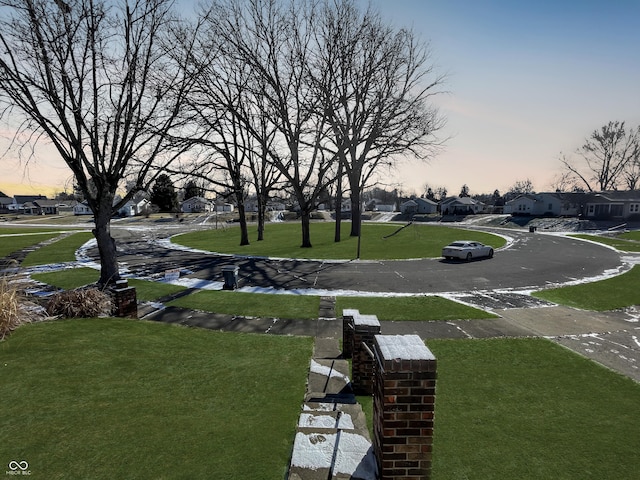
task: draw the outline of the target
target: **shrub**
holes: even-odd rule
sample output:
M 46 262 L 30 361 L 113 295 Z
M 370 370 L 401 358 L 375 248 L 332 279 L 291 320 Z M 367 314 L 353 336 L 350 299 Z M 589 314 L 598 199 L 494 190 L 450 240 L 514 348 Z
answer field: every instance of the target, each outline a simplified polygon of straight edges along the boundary
M 20 279 L 15 278 L 10 281 L 4 275 L 0 279 L 0 341 L 8 335 L 16 328 L 22 324 L 40 320 L 46 316 L 43 309 L 36 304 L 28 300 L 24 295 L 22 287 L 23 283 Z
M 107 293 L 94 287 L 82 288 L 60 292 L 51 296 L 47 308 L 47 313 L 52 316 L 71 317 L 94 317 L 110 315 L 113 309 L 111 296 Z

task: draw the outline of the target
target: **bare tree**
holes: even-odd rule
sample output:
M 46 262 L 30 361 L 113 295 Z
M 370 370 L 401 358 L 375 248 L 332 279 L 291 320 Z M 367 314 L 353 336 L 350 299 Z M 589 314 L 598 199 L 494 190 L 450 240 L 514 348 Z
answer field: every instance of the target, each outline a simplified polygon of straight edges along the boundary
M 581 159 L 579 163 L 561 154 L 560 160 L 565 171 L 569 172 L 576 183 L 584 186 L 587 191 L 601 190 L 599 191 L 614 190 L 623 185 L 625 171 L 629 172 L 630 165 L 638 155 L 640 144 L 640 135 L 637 130 L 629 129 L 628 133 L 624 122 L 612 121 L 598 130 L 594 130 L 577 152 Z M 626 180 L 633 180 L 633 172 L 632 177 Z
M 110 220 L 113 213 L 137 191 L 146 188 L 163 167 L 184 152 L 188 145 L 177 141 L 174 132 L 181 128 L 183 120 L 179 114 L 191 78 L 170 58 L 166 45 L 175 43 L 167 38 L 177 25 L 168 0 L 151 0 L 144 2 L 123 2 L 118 6 L 103 0 L 75 0 L 50 2 L 45 0 L 3 0 L 0 4 L 0 98 L 3 116 L 22 119 L 19 129 L 33 142 L 50 141 L 72 172 L 77 183 L 93 212 L 95 224 L 93 232 L 99 249 L 101 266 L 100 283 L 107 284 L 119 278 L 115 244 L 110 231 Z M 116 191 L 124 178 L 132 179 L 137 186 L 116 203 Z
M 419 40 L 413 32 L 405 29 L 397 29 L 384 22 L 378 13 L 372 8 L 362 11 L 355 0 L 325 1 L 318 17 L 318 48 L 313 53 L 309 74 L 322 105 L 330 130 L 332 146 L 349 183 L 352 219 L 351 236 L 358 236 L 360 231 L 362 191 L 383 166 L 393 166 L 399 155 L 410 154 L 421 159 L 428 159 L 441 143 L 434 135 L 443 125 L 443 120 L 430 100 L 444 80 L 443 76 L 435 74 L 429 59 L 429 47 Z
M 275 128 L 276 135 L 270 144 L 269 157 L 274 166 L 280 171 L 300 210 L 302 231 L 302 248 L 311 247 L 310 232 L 310 217 L 324 188 L 334 180 L 330 176 L 336 155 L 328 152 L 324 145 L 326 141 L 326 116 L 309 86 L 307 61 L 315 45 L 313 35 L 316 13 L 314 1 L 292 1 L 287 3 L 277 0 L 230 0 L 225 3 L 214 4 L 208 16 L 211 22 L 216 22 L 216 30 L 224 41 L 225 53 L 250 68 L 254 79 L 249 85 L 256 97 L 264 99 L 265 113 L 273 117 L 268 119 Z

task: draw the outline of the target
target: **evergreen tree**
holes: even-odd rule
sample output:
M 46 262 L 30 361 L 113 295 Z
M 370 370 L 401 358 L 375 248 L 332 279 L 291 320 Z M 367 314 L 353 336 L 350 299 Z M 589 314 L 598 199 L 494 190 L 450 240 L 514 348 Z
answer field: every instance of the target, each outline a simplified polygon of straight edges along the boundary
M 156 182 L 152 188 L 151 195 L 151 202 L 157 206 L 162 212 L 174 212 L 178 210 L 178 205 L 177 192 L 176 192 L 172 181 L 169 176 L 165 174 L 160 174 L 157 179 Z

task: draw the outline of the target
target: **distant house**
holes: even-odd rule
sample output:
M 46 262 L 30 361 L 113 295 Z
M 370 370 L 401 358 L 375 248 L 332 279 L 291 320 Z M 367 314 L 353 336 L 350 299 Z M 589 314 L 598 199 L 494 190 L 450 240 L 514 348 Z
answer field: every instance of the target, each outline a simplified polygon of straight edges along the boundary
M 215 210 L 219 213 L 230 213 L 234 211 L 234 207 L 233 204 L 227 203 L 217 203 L 215 206 Z
M 37 200 L 47 200 L 47 197 L 42 195 L 15 195 L 14 197 L 15 201 L 14 206 L 11 210 L 17 210 L 21 212 L 31 214 L 36 207 L 34 203 Z
M 596 194 L 588 195 L 585 201 L 583 214 L 585 218 L 594 219 L 628 220 L 632 218 L 636 218 L 640 219 L 640 191 L 628 191 L 626 192 L 604 192 Z
M 538 194 L 522 194 L 512 200 L 506 202 L 504 209 L 504 213 L 515 215 L 550 216 L 559 216 L 563 214 L 563 203 L 558 194 L 552 193 L 540 193 Z
M 15 204 L 15 199 L 12 197 L 0 197 L 0 210 L 4 213 L 6 213 L 12 210 L 15 210 L 16 202 Z
M 36 208 L 34 214 L 41 215 L 58 215 L 58 200 L 38 199 L 33 202 Z
M 87 201 L 86 200 L 76 204 L 73 209 L 74 216 L 75 215 L 93 215 L 93 212 L 89 206 Z
M 151 202 L 143 197 L 134 198 L 134 199 L 130 200 L 118 210 L 118 215 L 122 217 L 129 217 L 143 214 L 145 211 L 151 207 Z
M 440 210 L 443 215 L 461 215 L 481 213 L 485 211 L 485 204 L 470 197 L 450 197 L 440 202 Z
M 196 196 L 188 199 L 183 202 L 180 210 L 184 213 L 198 213 L 213 212 L 213 206 L 211 202 L 203 197 Z
M 418 203 L 413 199 L 411 199 L 401 203 L 400 208 L 400 212 L 403 214 L 407 214 L 412 215 L 418 213 Z
M 429 199 L 423 198 L 414 198 L 404 202 L 400 205 L 400 209 L 401 213 L 410 214 L 432 214 L 438 212 L 438 204 Z

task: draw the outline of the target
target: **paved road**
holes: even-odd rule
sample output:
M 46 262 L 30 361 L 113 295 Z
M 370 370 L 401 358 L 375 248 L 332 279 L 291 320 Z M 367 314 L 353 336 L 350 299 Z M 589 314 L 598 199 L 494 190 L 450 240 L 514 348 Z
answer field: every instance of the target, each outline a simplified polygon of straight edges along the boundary
M 226 265 L 239 266 L 240 286 L 293 290 L 345 290 L 395 294 L 446 293 L 454 295 L 474 296 L 474 300 L 487 307 L 524 306 L 536 301 L 522 295 L 512 295 L 513 291 L 520 292 L 605 276 L 626 270 L 629 266 L 618 252 L 603 246 L 563 236 L 507 230 L 494 232 L 510 237 L 508 246 L 496 252 L 494 258 L 465 262 L 436 259 L 423 259 L 407 261 L 359 261 L 327 262 L 233 257 L 167 248 L 170 232 L 149 231 L 132 233 L 114 229 L 114 236 L 118 237 L 119 261 L 139 276 L 159 276 L 168 270 L 178 268 L 188 278 L 222 282 L 221 268 Z M 97 258 L 97 249 L 89 252 L 93 258 Z

